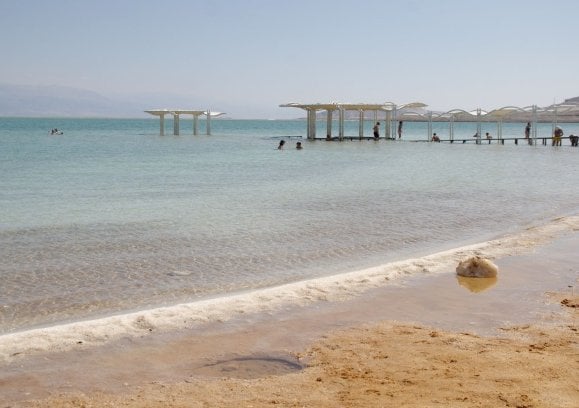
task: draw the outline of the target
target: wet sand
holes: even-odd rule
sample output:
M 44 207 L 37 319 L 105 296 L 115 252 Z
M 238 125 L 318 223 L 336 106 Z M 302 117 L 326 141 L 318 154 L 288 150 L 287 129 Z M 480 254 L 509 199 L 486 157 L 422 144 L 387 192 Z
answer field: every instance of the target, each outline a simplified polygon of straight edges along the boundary
M 294 306 L 277 313 L 241 316 L 225 322 L 212 323 L 186 330 L 124 338 L 101 347 L 88 347 L 80 341 L 71 351 L 18 356 L 0 366 L 0 393 L 4 406 L 72 407 L 77 406 L 200 406 L 306 406 L 310 407 L 345 406 L 463 406 L 576 407 L 579 400 L 579 349 L 577 341 L 577 302 L 579 261 L 577 232 L 527 254 L 494 260 L 500 269 L 497 281 L 459 281 L 452 270 L 435 276 L 416 276 L 403 279 L 399 285 L 369 290 L 362 296 L 342 301 L 317 302 L 307 307 Z

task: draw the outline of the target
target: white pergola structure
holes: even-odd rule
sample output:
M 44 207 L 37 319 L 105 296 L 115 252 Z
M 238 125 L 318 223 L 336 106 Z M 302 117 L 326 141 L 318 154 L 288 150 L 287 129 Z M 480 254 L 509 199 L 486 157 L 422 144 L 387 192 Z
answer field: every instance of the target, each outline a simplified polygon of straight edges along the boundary
M 425 141 L 432 141 L 433 122 L 449 122 L 449 137 L 447 141 L 454 142 L 454 127 L 455 121 L 476 123 L 476 137 L 474 141 L 478 144 L 482 143 L 482 122 L 495 122 L 497 127 L 497 140 L 504 145 L 502 126 L 504 122 L 531 122 L 531 132 L 528 142 L 536 146 L 538 139 L 542 139 L 544 144 L 552 135 L 561 118 L 569 119 L 579 117 L 579 103 L 556 104 L 542 108 L 535 105 L 524 107 L 507 106 L 492 110 L 488 112 L 480 108 L 469 111 L 461 109 L 455 109 L 445 112 L 424 111 L 426 105 L 420 102 L 415 102 L 397 106 L 394 102 L 386 102 L 379 104 L 355 103 L 356 104 L 331 102 L 329 103 L 316 103 L 312 104 L 290 103 L 279 105 L 281 107 L 290 107 L 302 109 L 307 112 L 307 138 L 312 140 L 316 139 L 316 126 L 317 112 L 326 110 L 327 114 L 326 136 L 333 139 L 332 134 L 333 113 L 337 111 L 339 115 L 339 140 L 344 140 L 344 120 L 346 111 L 359 111 L 359 138 L 363 139 L 365 111 L 374 111 L 374 122 L 378 121 L 378 112 L 385 112 L 385 139 L 394 139 L 397 122 L 404 120 L 427 122 L 428 126 Z M 552 122 L 551 135 L 547 137 L 538 135 L 537 124 L 541 122 Z M 521 137 L 514 137 L 507 140 L 514 140 L 516 145 Z
M 566 115 L 579 115 L 579 103 L 563 103 L 561 104 L 556 104 L 540 109 L 539 114 L 543 114 L 550 115 L 552 119 L 552 133 L 554 132 L 555 128 L 558 124 L 559 117 L 563 117 Z
M 412 118 L 416 121 L 417 119 L 428 123 L 426 137 L 426 141 L 432 141 L 433 122 L 439 122 L 443 121 L 449 123 L 449 141 L 454 141 L 454 125 L 457 118 L 461 121 L 476 122 L 475 142 L 479 145 L 482 141 L 482 123 L 492 121 L 497 123 L 497 136 L 500 141 L 502 138 L 502 124 L 505 119 L 510 118 L 517 114 L 526 113 L 531 119 L 527 120 L 533 123 L 532 128 L 532 140 L 536 139 L 537 106 L 533 106 L 522 108 L 512 106 L 508 106 L 487 112 L 480 108 L 471 111 L 467 111 L 462 109 L 455 109 L 445 112 L 439 113 L 430 111 L 424 112 L 416 112 L 411 110 L 404 113 L 404 118 Z
M 311 140 L 316 139 L 316 120 L 318 111 L 326 111 L 326 138 L 332 138 L 332 133 L 333 113 L 337 111 L 339 116 L 338 121 L 339 126 L 338 133 L 339 140 L 343 140 L 344 136 L 344 123 L 346 111 L 356 111 L 359 115 L 359 132 L 358 136 L 360 139 L 364 137 L 364 128 L 365 112 L 370 111 L 374 113 L 373 118 L 374 122 L 378 121 L 379 112 L 384 112 L 385 132 L 385 138 L 390 139 L 394 137 L 394 130 L 396 127 L 397 115 L 397 111 L 401 109 L 416 108 L 422 108 L 428 106 L 419 102 L 415 102 L 399 106 L 391 102 L 386 102 L 377 104 L 363 103 L 345 103 L 331 102 L 329 103 L 316 103 L 312 104 L 290 103 L 279 105 L 281 107 L 289 107 L 302 109 L 306 111 L 307 115 L 307 138 Z
M 158 116 L 160 121 L 160 135 L 164 137 L 165 131 L 165 115 L 173 115 L 173 135 L 179 135 L 180 133 L 179 123 L 180 115 L 184 114 L 193 116 L 193 134 L 198 135 L 198 120 L 200 116 L 205 115 L 206 117 L 206 134 L 211 136 L 211 118 L 220 116 L 225 114 L 225 112 L 212 112 L 209 110 L 204 111 L 200 110 L 167 109 L 154 109 L 152 110 L 146 110 L 145 112 L 155 116 Z
M 535 104 L 531 106 L 523 107 L 507 106 L 492 110 L 492 111 L 484 113 L 484 120 L 494 120 L 497 124 L 497 137 L 499 140 L 503 140 L 502 131 L 502 125 L 504 121 L 516 115 L 525 116 L 530 116 L 529 121 L 531 124 L 531 133 L 529 136 L 530 139 L 529 144 L 536 144 L 537 132 L 538 108 Z M 477 118 L 479 124 L 477 129 L 480 129 L 480 123 L 481 117 Z M 478 141 L 480 144 L 480 137 Z
M 455 116 L 459 115 L 463 118 L 470 117 L 473 121 L 476 117 L 477 129 L 477 143 L 481 143 L 481 125 L 483 121 L 488 122 L 496 122 L 497 128 L 497 138 L 499 141 L 503 140 L 502 126 L 505 121 L 528 121 L 531 125 L 531 133 L 529 137 L 529 144 L 536 144 L 538 136 L 537 129 L 537 124 L 542 118 L 542 121 L 550 120 L 552 124 L 551 134 L 553 134 L 554 130 L 558 123 L 559 115 L 571 114 L 575 114 L 579 113 L 579 104 L 558 104 L 543 108 L 533 105 L 524 107 L 508 106 L 495 109 L 487 112 L 479 108 L 469 112 L 460 109 L 456 109 L 433 116 L 436 118 L 446 118 L 450 121 L 449 138 L 452 142 L 454 138 L 454 122 Z M 429 121 L 431 130 L 432 115 L 429 111 L 431 115 Z M 514 139 L 516 144 L 517 138 Z

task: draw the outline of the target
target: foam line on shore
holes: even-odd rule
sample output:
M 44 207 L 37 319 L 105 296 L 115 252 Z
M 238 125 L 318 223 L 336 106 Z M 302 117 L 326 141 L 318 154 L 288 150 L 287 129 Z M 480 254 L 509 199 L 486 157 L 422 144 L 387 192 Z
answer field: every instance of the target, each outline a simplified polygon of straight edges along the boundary
M 477 255 L 492 259 L 525 253 L 538 246 L 544 245 L 565 234 L 579 230 L 579 216 L 570 216 L 555 219 L 543 225 L 530 227 L 522 231 L 493 240 L 440 252 L 423 257 L 394 262 L 367 269 L 336 275 L 308 280 L 255 291 L 131 313 L 8 334 L 0 337 L 0 360 L 6 362 L 24 356 L 38 353 L 63 351 L 78 347 L 87 347 L 99 345 L 124 337 L 137 337 L 163 331 L 195 327 L 203 323 L 227 321 L 233 317 L 255 313 L 276 313 L 289 305 L 306 306 L 315 302 L 344 300 L 357 296 L 370 289 L 401 283 L 401 277 L 424 274 L 453 273 L 457 263 L 467 257 Z

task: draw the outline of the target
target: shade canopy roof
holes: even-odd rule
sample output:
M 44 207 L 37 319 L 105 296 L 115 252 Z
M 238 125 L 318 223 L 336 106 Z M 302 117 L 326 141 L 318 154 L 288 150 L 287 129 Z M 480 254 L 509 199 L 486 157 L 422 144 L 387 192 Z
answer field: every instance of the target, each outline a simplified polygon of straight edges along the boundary
M 281 107 L 292 107 L 312 111 L 325 110 L 329 111 L 340 110 L 363 111 L 397 111 L 398 117 L 431 117 L 436 119 L 449 118 L 460 118 L 463 120 L 473 120 L 477 118 L 484 118 L 484 120 L 495 120 L 502 121 L 507 119 L 516 120 L 530 120 L 535 114 L 537 119 L 546 119 L 554 117 L 570 117 L 579 116 L 579 103 L 566 102 L 545 107 L 539 107 L 535 105 L 526 107 L 506 106 L 488 111 L 481 109 L 470 110 L 458 109 L 454 109 L 444 112 L 425 111 L 423 108 L 429 106 L 421 102 L 413 102 L 399 105 L 392 102 L 376 103 L 351 103 L 330 102 L 326 103 L 289 103 L 278 105 Z
M 350 103 L 330 102 L 328 103 L 314 103 L 310 104 L 294 103 L 289 103 L 278 105 L 281 107 L 293 107 L 308 110 L 337 110 L 341 109 L 348 110 L 361 110 L 365 111 L 368 110 L 379 111 L 377 110 L 386 111 L 391 111 L 395 109 L 414 108 L 422 108 L 427 106 L 426 104 L 419 102 L 414 102 L 407 104 L 398 106 L 392 102 L 376 103 Z
M 178 109 L 153 109 L 151 110 L 145 110 L 145 112 L 153 115 L 160 116 L 167 114 L 174 114 L 178 115 L 183 114 L 190 114 L 196 116 L 203 115 L 207 115 L 208 111 L 206 110 L 200 110 Z M 220 116 L 225 114 L 225 112 L 216 112 L 210 111 L 210 116 L 215 117 Z

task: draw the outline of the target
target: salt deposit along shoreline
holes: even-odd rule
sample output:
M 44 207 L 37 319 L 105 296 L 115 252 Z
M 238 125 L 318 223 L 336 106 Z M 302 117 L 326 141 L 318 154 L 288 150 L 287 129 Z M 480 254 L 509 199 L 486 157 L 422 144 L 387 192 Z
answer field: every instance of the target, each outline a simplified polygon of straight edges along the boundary
M 246 293 L 142 311 L 9 334 L 0 336 L 0 361 L 7 363 L 25 356 L 47 352 L 60 352 L 76 348 L 81 344 L 84 348 L 102 345 L 123 338 L 136 338 L 155 333 L 194 328 L 199 325 L 225 322 L 237 317 L 255 314 L 273 314 L 284 310 L 288 307 L 305 307 L 321 301 L 340 301 L 354 298 L 369 290 L 389 286 L 396 286 L 409 277 L 434 275 L 453 271 L 459 261 L 469 256 L 479 255 L 493 259 L 516 255 L 531 251 L 556 239 L 579 229 L 579 216 L 569 216 L 555 219 L 543 225 L 531 227 L 519 232 L 485 242 L 444 251 L 419 258 L 406 260 L 343 274 L 304 281 Z
M 328 399 L 312 400 L 321 390 L 332 390 L 332 384 L 359 387 L 359 376 L 339 377 L 348 373 L 356 373 L 361 362 L 351 361 L 356 355 L 366 362 L 375 360 L 365 357 L 367 344 L 372 344 L 373 353 L 387 353 L 390 358 L 414 358 L 425 353 L 440 356 L 438 363 L 446 372 L 457 348 L 485 356 L 490 346 L 507 356 L 519 356 L 521 350 L 534 348 L 520 340 L 506 346 L 507 339 L 491 339 L 498 333 L 524 339 L 543 333 L 553 334 L 552 343 L 561 346 L 540 346 L 556 352 L 550 357 L 542 356 L 540 371 L 552 370 L 550 359 L 568 360 L 573 347 L 569 332 L 574 326 L 563 316 L 556 291 L 569 291 L 568 286 L 576 285 L 579 256 L 576 250 L 579 217 L 565 217 L 499 239 L 354 273 L 294 284 L 205 303 L 151 311 L 5 336 L 1 337 L 0 392 L 7 404 L 46 398 L 32 406 L 102 406 L 121 403 L 138 406 L 170 406 L 169 400 L 190 406 L 238 406 L 242 405 L 269 406 L 274 399 L 282 404 L 302 398 L 307 406 L 324 406 L 340 403 L 354 407 L 356 403 Z M 455 261 L 474 254 L 496 259 L 501 270 L 496 287 L 476 294 L 459 285 L 454 274 Z M 387 394 L 397 397 L 418 392 L 395 388 L 396 374 L 402 387 L 420 383 L 420 368 L 415 361 L 402 360 L 401 374 L 392 373 Z M 573 377 L 564 381 L 557 379 L 569 374 L 554 373 L 550 378 L 554 388 L 560 381 L 565 391 L 562 401 L 574 400 Z M 303 364 L 304 371 L 285 375 L 266 366 L 273 361 Z M 331 373 L 318 374 L 320 356 L 332 359 L 321 365 L 331 367 L 336 361 L 345 364 L 336 380 Z M 376 397 L 384 385 L 373 384 L 365 406 L 372 406 L 387 397 Z M 504 367 L 490 368 L 498 385 L 505 383 Z M 500 389 L 493 398 L 515 401 L 529 394 L 510 396 Z M 353 327 L 358 328 L 337 337 L 329 333 Z M 572 372 L 573 367 L 554 360 L 552 364 Z M 528 322 L 539 322 L 549 329 L 533 329 Z M 465 365 L 483 367 L 486 360 L 478 360 Z M 557 325 L 569 328 L 559 338 Z M 433 339 L 439 344 L 431 351 L 429 343 Z M 458 373 L 460 381 L 464 383 L 465 373 Z M 397 406 L 414 406 L 412 401 Z M 413 350 L 420 344 L 426 345 L 419 350 Z M 246 366 L 232 367 L 233 362 Z M 540 406 L 572 406 L 561 404 Z

